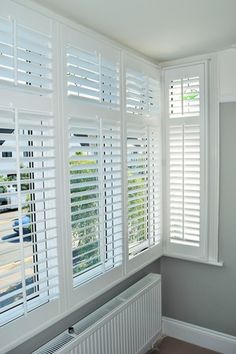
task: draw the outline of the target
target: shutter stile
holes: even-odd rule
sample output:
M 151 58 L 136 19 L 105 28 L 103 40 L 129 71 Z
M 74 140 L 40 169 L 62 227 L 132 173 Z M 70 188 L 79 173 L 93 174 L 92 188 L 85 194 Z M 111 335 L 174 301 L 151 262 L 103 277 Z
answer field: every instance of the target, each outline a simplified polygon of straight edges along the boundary
M 1 191 L 0 196 L 1 203 L 0 218 L 5 227 L 1 227 L 1 260 L 0 271 L 1 275 L 0 292 L 0 320 L 3 324 L 23 315 L 37 307 L 58 297 L 58 272 L 57 249 L 56 199 L 55 190 L 55 157 L 54 144 L 53 117 L 46 114 L 37 114 L 36 112 L 1 110 L 0 115 L 0 133 L 1 137 L 0 147 L 1 151 L 8 150 L 13 155 L 1 160 L 1 172 L 4 176 L 8 176 L 8 182 L 5 177 L 0 180 Z M 8 128 L 5 128 L 7 122 Z
M 158 127 L 154 127 L 150 126 L 149 129 L 149 203 L 148 207 L 149 213 L 149 246 L 157 244 L 161 241 L 161 187 L 160 189 L 161 183 L 160 173 L 161 169 L 161 160 L 160 137 L 160 132 Z

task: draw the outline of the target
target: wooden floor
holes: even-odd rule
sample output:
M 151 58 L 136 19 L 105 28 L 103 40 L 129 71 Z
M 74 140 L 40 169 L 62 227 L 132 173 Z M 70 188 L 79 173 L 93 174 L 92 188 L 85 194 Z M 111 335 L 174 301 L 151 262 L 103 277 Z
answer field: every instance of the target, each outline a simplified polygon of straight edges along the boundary
M 146 354 L 221 354 L 214 351 L 197 346 L 171 337 L 165 337 L 159 344 L 157 349 L 153 349 Z

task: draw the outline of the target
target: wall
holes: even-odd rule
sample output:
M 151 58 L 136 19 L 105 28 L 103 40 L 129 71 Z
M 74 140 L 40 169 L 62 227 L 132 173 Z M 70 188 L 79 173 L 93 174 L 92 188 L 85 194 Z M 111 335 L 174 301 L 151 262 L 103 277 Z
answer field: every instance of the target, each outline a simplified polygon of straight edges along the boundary
M 225 102 L 229 102 L 236 101 L 236 64 L 235 66 L 236 60 L 236 48 L 232 48 L 218 53 L 219 70 L 220 92 L 220 100 Z
M 236 103 L 222 103 L 220 109 L 220 137 L 221 141 L 220 152 L 220 207 L 219 230 L 219 258 L 224 261 L 224 267 L 218 267 L 164 257 L 161 261 L 161 267 L 163 294 L 163 315 L 179 320 L 187 322 L 236 336 L 236 206 Z
M 58 334 L 62 332 L 75 323 L 90 313 L 94 311 L 112 298 L 117 295 L 149 273 L 160 273 L 160 262 L 161 261 L 157 260 L 138 272 L 133 275 L 104 294 L 96 299 L 96 300 L 86 305 L 80 309 L 64 319 L 60 321 L 53 326 L 45 330 L 38 335 L 32 338 L 28 341 L 19 346 L 13 350 L 9 351 L 8 354 L 28 354 L 35 350 L 39 347 Z

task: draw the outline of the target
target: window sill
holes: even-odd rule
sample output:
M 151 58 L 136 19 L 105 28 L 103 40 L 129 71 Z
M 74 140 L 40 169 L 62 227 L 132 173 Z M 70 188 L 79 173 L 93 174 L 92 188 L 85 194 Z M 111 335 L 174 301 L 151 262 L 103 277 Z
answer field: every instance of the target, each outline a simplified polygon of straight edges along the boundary
M 219 267 L 223 267 L 224 266 L 224 262 L 222 261 L 215 261 L 203 259 L 191 257 L 186 257 L 179 255 L 175 255 L 167 253 L 164 253 L 163 256 L 164 256 L 177 259 L 199 263 L 215 266 Z

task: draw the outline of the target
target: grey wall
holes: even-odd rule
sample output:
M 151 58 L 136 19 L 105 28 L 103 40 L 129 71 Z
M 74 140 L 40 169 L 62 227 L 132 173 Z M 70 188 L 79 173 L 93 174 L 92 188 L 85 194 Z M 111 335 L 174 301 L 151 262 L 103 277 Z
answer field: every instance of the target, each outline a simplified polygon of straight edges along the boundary
M 219 242 L 220 260 L 224 260 L 224 266 L 223 268 L 163 257 L 161 261 L 161 266 L 163 293 L 163 314 L 169 317 L 230 334 L 236 336 L 236 103 L 221 104 L 220 117 L 220 136 L 221 140 L 220 155 L 220 209 L 219 232 Z
M 90 313 L 94 311 L 112 298 L 117 295 L 149 273 L 160 273 L 160 261 L 155 261 L 146 267 L 124 281 L 92 302 L 86 305 L 80 309 L 44 331 L 38 335 L 29 340 L 13 350 L 9 351 L 8 354 L 28 354 L 35 350 L 58 334 L 62 332 L 75 323 Z

